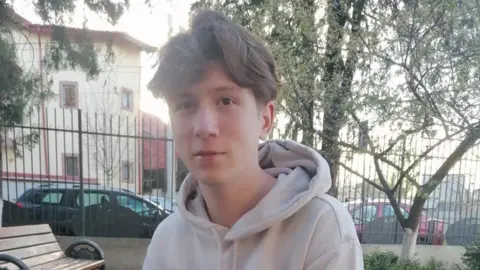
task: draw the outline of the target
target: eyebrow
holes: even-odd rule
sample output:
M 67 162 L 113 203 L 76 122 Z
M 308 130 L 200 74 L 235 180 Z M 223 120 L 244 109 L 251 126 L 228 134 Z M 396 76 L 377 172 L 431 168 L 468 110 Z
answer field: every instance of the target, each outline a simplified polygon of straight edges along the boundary
M 236 90 L 242 90 L 242 88 L 238 86 L 226 85 L 222 85 L 224 86 L 219 86 L 211 90 L 211 92 L 220 92 Z
M 244 88 L 238 86 L 228 85 L 222 85 L 209 90 L 209 92 L 226 92 L 231 91 L 244 90 Z M 180 91 L 176 93 L 171 95 L 170 98 L 191 98 L 195 96 L 195 95 L 187 91 Z

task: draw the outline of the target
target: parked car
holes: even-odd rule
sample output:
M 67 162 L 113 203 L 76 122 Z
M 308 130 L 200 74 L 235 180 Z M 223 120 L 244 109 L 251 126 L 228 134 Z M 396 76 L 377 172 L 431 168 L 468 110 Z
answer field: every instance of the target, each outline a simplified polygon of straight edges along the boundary
M 143 198 L 148 200 L 158 205 L 164 209 L 166 211 L 172 213 L 179 209 L 178 208 L 178 207 L 175 200 L 170 199 L 163 196 L 154 196 L 144 195 Z
M 137 237 L 150 237 L 159 223 L 169 215 L 163 208 L 128 190 L 93 184 L 84 184 L 83 202 L 85 207 L 84 220 L 81 214 L 81 195 L 79 183 L 52 183 L 42 185 L 26 190 L 17 200 L 16 205 L 21 209 L 26 210 L 28 216 L 27 220 L 23 220 L 22 224 L 30 222 L 31 224 L 48 223 L 57 235 L 80 235 L 82 229 L 95 234 L 85 236 L 99 236 L 128 237 L 137 235 Z M 83 219 L 86 225 L 81 226 Z M 15 221 L 10 221 L 11 225 Z
M 367 243 L 379 242 L 386 243 L 401 242 L 403 237 L 403 231 L 401 227 L 398 223 L 392 205 L 387 201 L 374 201 L 363 203 L 349 210 L 354 222 L 359 240 L 363 243 Z M 444 223 L 440 220 L 431 218 L 422 212 L 419 223 L 418 232 L 418 242 L 423 243 L 437 245 L 442 245 L 444 238 Z M 407 219 L 411 208 L 405 204 L 400 204 L 400 210 Z
M 473 201 L 463 202 L 450 202 L 440 201 L 435 209 L 429 209 L 428 214 L 429 216 L 437 218 L 443 220 L 446 224 L 451 225 L 460 220 L 467 218 L 473 218 L 478 219 L 480 216 L 480 202 Z

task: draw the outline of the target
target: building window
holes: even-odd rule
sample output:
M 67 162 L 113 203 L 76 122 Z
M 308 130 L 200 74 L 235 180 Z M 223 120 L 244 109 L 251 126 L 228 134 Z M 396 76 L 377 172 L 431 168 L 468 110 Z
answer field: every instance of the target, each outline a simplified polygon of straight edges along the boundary
M 79 176 L 79 160 L 77 155 L 64 155 L 64 166 L 65 176 L 75 177 Z
M 133 168 L 131 163 L 124 161 L 122 165 L 121 177 L 123 182 L 131 182 L 133 178 Z
M 133 111 L 133 91 L 129 89 L 123 88 L 122 87 L 121 97 L 122 109 L 130 111 Z
M 61 83 L 60 81 L 60 107 L 65 108 L 78 108 L 78 83 L 76 82 L 66 82 L 62 81 Z

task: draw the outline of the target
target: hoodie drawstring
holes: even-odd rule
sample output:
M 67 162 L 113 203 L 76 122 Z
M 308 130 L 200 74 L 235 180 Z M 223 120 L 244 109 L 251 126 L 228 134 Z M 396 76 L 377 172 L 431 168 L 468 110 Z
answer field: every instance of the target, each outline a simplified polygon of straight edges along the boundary
M 236 265 L 237 267 L 237 241 L 234 241 L 233 254 L 233 269 L 231 270 L 235 270 L 237 269 Z
M 222 253 L 221 240 L 219 235 L 215 229 L 213 228 L 211 229 L 213 233 L 214 234 L 216 239 L 217 245 L 219 256 L 218 255 L 219 261 L 219 270 L 222 270 Z

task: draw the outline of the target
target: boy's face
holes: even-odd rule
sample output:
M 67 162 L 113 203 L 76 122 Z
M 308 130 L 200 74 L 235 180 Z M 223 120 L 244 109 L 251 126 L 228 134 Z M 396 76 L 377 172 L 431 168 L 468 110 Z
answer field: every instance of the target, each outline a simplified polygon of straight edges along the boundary
M 178 153 L 194 178 L 206 185 L 217 185 L 226 183 L 258 165 L 258 147 L 259 139 L 265 137 L 271 129 L 274 115 L 274 102 L 258 105 L 251 89 L 243 89 L 231 80 L 219 66 L 212 65 L 206 75 L 204 80 L 196 84 L 192 87 L 182 92 L 178 92 L 167 98 L 169 106 L 173 135 Z

